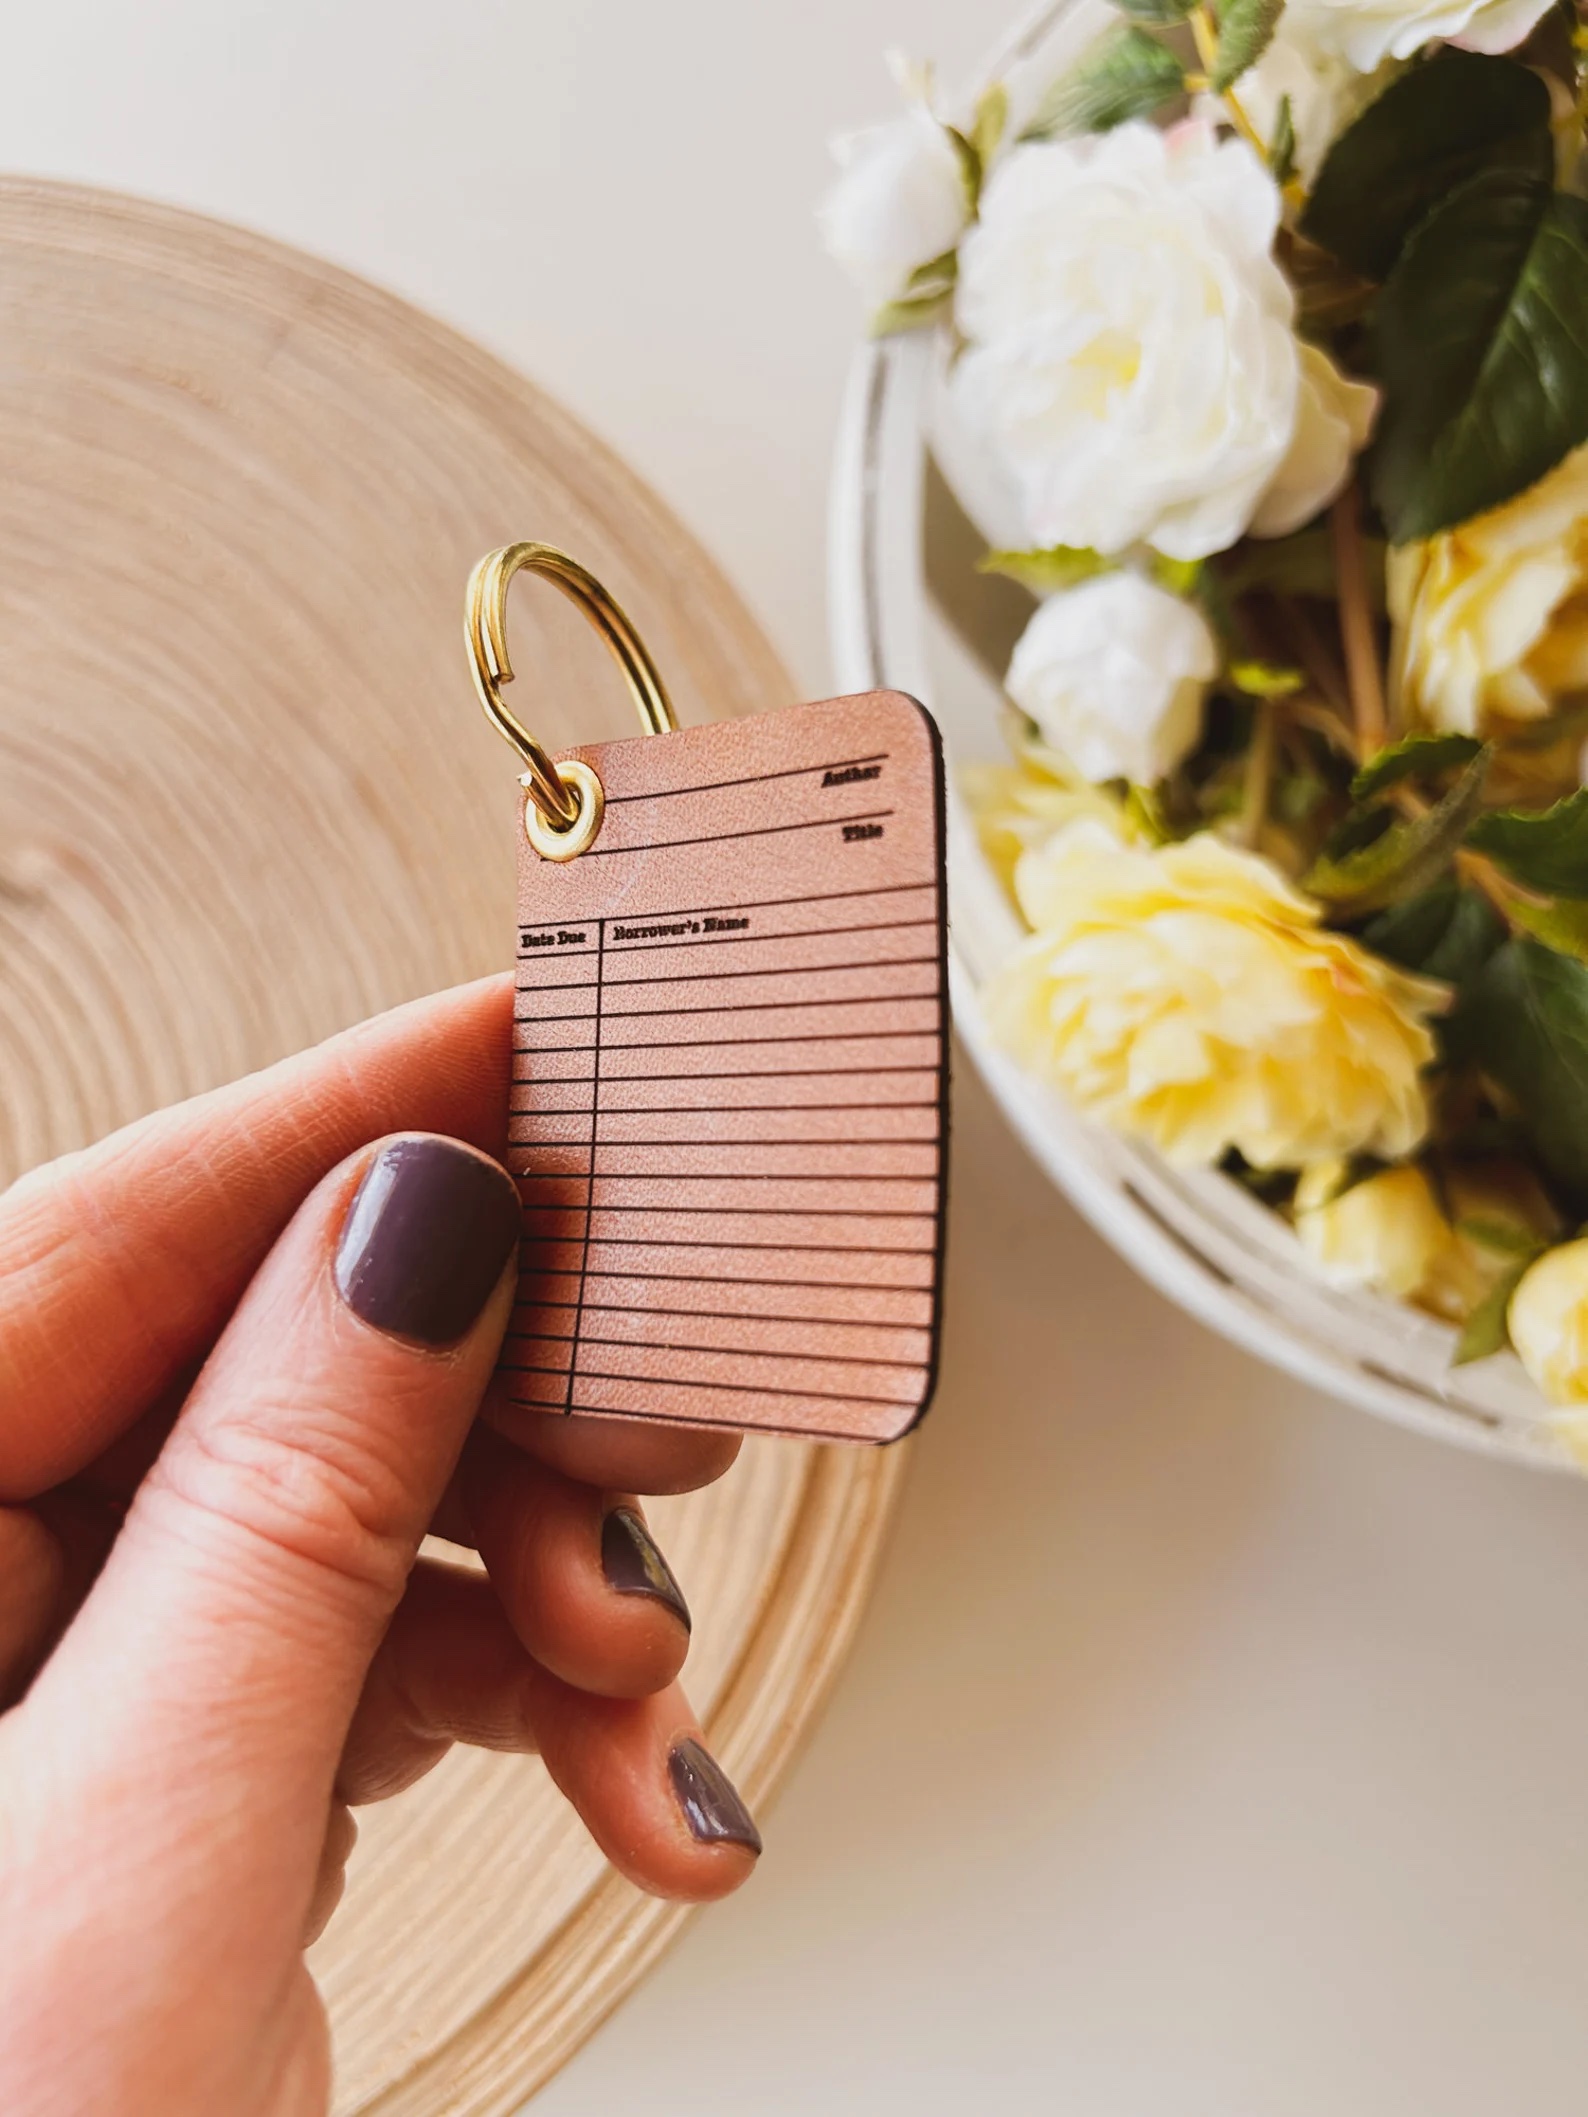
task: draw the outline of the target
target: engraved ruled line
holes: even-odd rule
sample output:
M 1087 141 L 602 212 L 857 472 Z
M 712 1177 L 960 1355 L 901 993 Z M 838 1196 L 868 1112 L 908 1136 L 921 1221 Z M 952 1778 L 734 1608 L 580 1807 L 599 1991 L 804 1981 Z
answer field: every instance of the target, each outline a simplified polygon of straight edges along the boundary
M 914 1169 L 908 1172 L 885 1169 L 872 1173 L 825 1169 L 522 1169 L 515 1174 L 516 1183 L 936 1183 L 937 1169 Z M 933 1144 L 929 1140 L 883 1139 L 885 1147 Z M 571 1147 L 577 1155 L 590 1151 L 574 1140 Z M 738 1141 L 726 1141 L 721 1148 L 725 1155 Z M 707 1141 L 691 1138 L 687 1145 L 707 1145 Z M 530 1212 L 547 1211 L 546 1207 L 529 1207 Z M 823 1139 L 824 1148 L 835 1144 L 831 1139 Z M 680 1211 L 694 1211 L 694 1207 L 680 1207 Z M 633 1145 L 634 1141 L 622 1141 L 622 1145 Z
M 615 1198 L 592 1198 L 588 1205 L 527 1205 L 524 1213 L 586 1213 L 594 1218 L 597 1213 L 665 1213 L 670 1220 L 673 1213 L 714 1213 L 720 1220 L 735 1214 L 740 1219 L 823 1219 L 820 1205 L 729 1205 L 724 1199 L 716 1205 L 625 1205 Z M 839 1213 L 827 1213 L 830 1219 L 932 1219 L 932 1207 L 921 1205 L 890 1207 L 848 1205 Z M 930 1183 L 933 1177 L 868 1177 L 869 1183 Z M 601 1178 L 576 1175 L 562 1179 L 568 1183 L 599 1183 Z M 828 1243 L 825 1249 L 847 1249 L 847 1243 Z M 665 1183 L 668 1177 L 648 1177 L 649 1183 Z M 701 1177 L 701 1183 L 714 1183 L 717 1177 Z M 606 1236 L 595 1236 L 595 1241 L 606 1241 Z M 571 1233 L 562 1241 L 575 1241 Z
M 654 1271 L 640 1274 L 596 1269 L 590 1276 L 596 1279 L 622 1280 L 641 1285 L 660 1283 L 700 1284 L 699 1272 L 669 1273 Z M 728 1286 L 756 1286 L 831 1291 L 838 1282 L 764 1277 L 759 1275 L 725 1278 L 721 1283 Z M 867 1293 L 892 1293 L 924 1295 L 928 1290 L 905 1285 L 865 1282 L 861 1290 Z M 926 1251 L 885 1252 L 845 1250 L 836 1254 L 846 1256 L 856 1254 L 892 1254 L 925 1255 Z M 540 1307 L 576 1305 L 537 1296 L 524 1296 Z M 544 1277 L 573 1278 L 572 1269 L 542 1268 Z M 778 1246 L 705 1244 L 684 1246 L 717 1249 L 725 1247 L 769 1248 Z M 609 1304 L 626 1308 L 632 1304 Z M 889 1325 L 884 1327 L 926 1327 Z
M 616 943 L 609 946 L 608 955 L 664 949 L 697 948 L 710 945 L 754 945 L 904 929 L 919 926 L 938 926 L 936 915 L 923 918 L 862 923 L 839 927 L 824 925 L 792 929 L 786 932 L 737 932 L 675 936 L 653 941 Z M 644 918 L 695 918 L 715 915 L 706 908 L 698 913 L 646 914 Z M 779 903 L 821 903 L 827 899 L 775 900 Z M 933 889 L 933 883 L 903 885 L 911 889 Z M 571 947 L 567 952 L 570 959 L 579 952 Z M 533 951 L 521 958 L 533 961 Z M 884 894 L 882 890 L 858 894 Z
M 710 1382 L 699 1379 L 623 1373 L 584 1369 L 571 1378 L 578 1381 L 628 1382 L 646 1388 L 669 1387 L 688 1390 L 707 1389 L 754 1397 L 792 1397 L 823 1401 L 897 1406 L 909 1404 L 910 1397 L 880 1396 L 856 1392 L 830 1392 L 767 1384 Z M 504 1361 L 499 1364 L 502 1372 L 546 1374 L 562 1379 L 572 1371 Z M 928 1370 L 924 1367 L 919 1371 L 924 1375 Z
M 874 1352 L 862 1354 L 823 1353 L 720 1343 L 681 1343 L 644 1336 L 624 1337 L 596 1336 L 586 1332 L 577 1342 L 586 1347 L 608 1345 L 679 1354 L 696 1353 L 803 1361 L 815 1365 L 831 1364 L 900 1369 L 910 1373 L 927 1370 L 930 1363 L 927 1355 L 907 1357 L 879 1356 Z M 504 1346 L 528 1355 L 540 1346 L 572 1345 L 575 1341 L 568 1332 L 548 1331 L 511 1331 L 504 1336 Z M 839 1328 L 822 1318 L 737 1318 L 733 1321 L 784 1322 L 805 1327 Z M 851 1325 L 843 1327 L 870 1331 L 909 1330 L 922 1339 L 931 1336 L 928 1326 Z M 646 1310 L 644 1316 L 691 1317 L 695 1312 Z
M 835 829 L 864 822 L 882 821 L 894 815 L 894 809 L 888 808 L 880 811 L 858 812 L 738 831 L 703 834 L 678 840 L 654 842 L 630 846 L 602 846 L 598 843 L 588 849 L 586 857 L 623 857 L 664 850 L 674 850 L 702 844 L 718 844 L 769 835 L 816 829 Z M 644 914 L 647 923 L 654 923 L 660 915 Z M 632 923 L 641 923 L 637 914 Z
M 729 1356 L 784 1361 L 800 1361 L 810 1365 L 856 1365 L 873 1368 L 898 1368 L 908 1373 L 925 1372 L 929 1363 L 924 1359 L 901 1359 L 860 1355 L 818 1354 L 766 1348 L 681 1344 L 647 1338 L 598 1337 L 586 1334 L 576 1341 L 561 1334 L 545 1333 L 512 1333 L 528 1343 L 577 1343 L 583 1346 L 626 1346 L 645 1351 L 657 1350 L 674 1354 L 724 1354 Z M 863 1326 L 884 1329 L 890 1326 Z
M 813 1314 L 679 1308 L 648 1304 L 638 1310 L 632 1303 L 598 1303 L 586 1301 L 582 1305 L 585 1313 L 609 1312 L 619 1314 L 697 1319 L 734 1324 L 747 1321 L 816 1325 L 824 1328 L 869 1331 L 914 1331 L 928 1335 L 928 1324 L 836 1318 L 823 1313 Z M 567 1335 L 512 1326 L 505 1334 L 506 1340 L 548 1338 L 561 1341 Z M 525 1304 L 535 1308 L 573 1308 L 573 1302 L 525 1297 Z M 737 1285 L 828 1285 L 824 1282 L 790 1282 L 758 1280 L 725 1282 Z M 884 1361 L 876 1364 L 913 1365 L 926 1363 Z M 686 1275 L 669 1275 L 689 1284 Z
M 856 996 L 809 997 L 785 1000 L 728 1002 L 718 1005 L 635 1008 L 609 1011 L 609 1018 L 618 1022 L 658 1017 L 725 1014 L 776 1010 L 803 1007 L 835 1008 L 843 1006 L 881 1005 L 939 998 L 940 988 L 935 986 L 928 991 L 900 993 L 866 993 Z M 514 1014 L 515 1023 L 540 1024 L 593 1019 L 583 1011 L 569 1014 Z M 813 975 L 809 972 L 782 971 L 753 973 L 757 975 L 787 978 Z M 869 966 L 831 966 L 845 969 Z M 604 995 L 611 988 L 604 985 L 600 989 Z
M 848 1042 L 936 1038 L 940 1033 L 939 1026 L 912 1030 L 858 1030 L 792 1033 L 769 1036 L 678 1038 L 619 1043 L 607 1039 L 601 1047 L 608 1051 L 655 1051 L 749 1045 L 776 1045 L 828 1041 Z M 597 1050 L 596 1044 L 537 1047 L 525 1044 L 513 1047 L 520 1055 L 545 1058 Z M 738 1010 L 699 1010 L 712 1013 Z M 878 1068 L 884 1071 L 904 1069 Z M 611 1076 L 615 1081 L 625 1076 Z
M 599 1182 L 674 1182 L 695 1184 L 740 1181 L 762 1183 L 813 1182 L 825 1183 L 932 1184 L 937 1180 L 938 1168 L 859 1170 L 722 1167 L 689 1170 L 675 1167 L 613 1168 L 567 1166 L 556 1168 L 529 1168 L 510 1171 L 515 1181 L 576 1183 Z M 851 1143 L 857 1146 L 892 1148 L 902 1145 L 933 1146 L 932 1142 L 867 1141 Z M 587 1142 L 564 1142 L 562 1151 L 589 1155 Z M 708 1149 L 726 1154 L 734 1150 L 730 1143 Z M 514 1144 L 509 1153 L 533 1151 Z M 690 1142 L 689 1146 L 706 1148 L 708 1143 Z M 819 1142 L 832 1147 L 834 1141 Z
M 785 1080 L 799 1078 L 822 1078 L 882 1074 L 940 1074 L 940 1063 L 927 1064 L 798 1068 L 758 1068 L 731 1070 L 696 1069 L 685 1075 L 656 1077 L 694 1082 L 721 1079 Z M 586 1085 L 582 1077 L 560 1078 L 540 1075 L 548 1086 Z M 644 1114 L 644 1105 L 622 1110 L 610 1107 L 604 1114 Z M 646 1076 L 613 1076 L 607 1085 L 622 1085 L 631 1079 L 640 1083 Z M 557 1051 L 528 1053 L 520 1051 L 520 1056 L 549 1057 L 563 1055 Z M 767 1106 L 777 1108 L 843 1107 L 795 1104 Z M 515 1071 L 514 1082 L 525 1082 L 536 1076 Z M 637 1045 L 607 1048 L 655 1049 L 676 1047 Z M 938 1036 L 941 1031 L 915 1032 L 917 1036 Z M 912 1105 L 879 1105 L 875 1107 L 916 1107 Z M 670 1111 L 678 1108 L 677 1104 L 659 1106 Z M 764 1041 L 789 1042 L 796 1039 L 783 1038 Z M 730 1108 L 746 1108 L 758 1106 L 726 1106 Z M 857 1041 L 862 1039 L 850 1037 L 841 1040 Z M 698 1042 L 689 1048 L 702 1048 Z M 590 1114 L 582 1110 L 572 1114 Z M 874 1107 L 869 1104 L 853 1107 Z
M 841 927 L 819 927 L 786 933 L 737 933 L 693 935 L 655 942 L 608 945 L 607 954 L 648 951 L 661 948 L 686 949 L 718 945 L 761 946 L 862 933 L 908 930 L 938 925 L 936 918 L 920 918 Z M 795 973 L 773 969 L 761 973 L 749 968 L 741 971 L 712 971 L 696 973 L 660 973 L 628 978 L 608 977 L 610 986 L 660 982 L 683 982 L 691 977 L 714 978 L 744 975 L 782 975 Z M 554 951 L 520 949 L 521 962 L 590 960 L 593 944 Z M 517 986 L 519 993 L 594 989 L 588 979 Z M 871 967 L 860 963 L 816 966 L 818 970 Z M 927 957 L 879 961 L 939 962 L 936 954 Z
M 659 1425 L 699 1427 L 709 1431 L 738 1423 L 729 1412 L 715 1418 L 711 1413 L 673 1405 L 660 1412 L 631 1402 L 620 1404 L 601 1401 L 598 1392 L 589 1400 L 576 1403 L 576 1410 L 597 1415 L 619 1416 L 629 1421 Z M 812 1427 L 807 1419 L 760 1416 L 760 1405 L 750 1430 L 758 1435 L 783 1437 L 801 1441 L 827 1438 L 848 1440 L 856 1437 L 845 1428 Z M 514 1401 L 536 1409 L 546 1408 L 542 1400 L 527 1394 L 519 1394 Z
M 893 1135 L 839 1139 L 831 1137 L 799 1138 L 758 1137 L 727 1140 L 699 1139 L 610 1140 L 602 1144 L 609 1149 L 620 1147 L 653 1148 L 708 1148 L 726 1153 L 757 1146 L 780 1146 L 804 1148 L 823 1146 L 839 1149 L 909 1147 L 929 1147 L 936 1153 L 940 1144 L 936 1133 L 918 1136 Z M 518 1140 L 510 1143 L 510 1151 L 530 1151 L 554 1148 L 585 1152 L 588 1143 L 580 1140 Z M 742 1173 L 758 1175 L 785 1172 L 751 1171 Z M 603 1111 L 608 1116 L 638 1113 Z M 623 1174 L 646 1172 L 601 1172 Z
M 727 902 L 718 901 L 667 910 L 652 910 L 610 919 L 612 924 L 656 923 L 672 919 L 703 917 L 721 912 L 731 916 L 747 911 L 777 908 L 790 905 L 806 906 L 915 891 L 937 891 L 935 876 L 920 881 L 862 887 L 833 892 L 802 893 L 777 899 Z M 677 945 L 671 939 L 662 942 L 610 944 L 608 953 L 626 952 L 640 946 Z M 541 931 L 558 922 L 532 923 L 519 922 L 520 934 Z M 746 935 L 738 934 L 722 938 L 745 939 Z M 585 924 L 595 923 L 587 918 Z
M 606 796 L 605 806 L 613 806 L 633 800 L 654 800 L 712 792 L 738 786 L 763 784 L 771 780 L 794 776 L 808 776 L 815 773 L 850 769 L 859 766 L 890 761 L 891 753 L 884 752 L 830 763 L 780 769 L 772 772 L 699 785 Z
M 715 981 L 748 977 L 763 977 L 780 979 L 818 977 L 881 968 L 913 967 L 940 962 L 936 953 L 905 958 L 870 959 L 818 965 L 777 966 L 688 973 L 662 973 L 629 979 L 605 978 L 603 988 L 609 992 L 615 988 L 660 983 Z M 567 983 L 516 988 L 520 994 L 540 994 L 563 990 L 593 993 L 596 988 L 590 980 Z M 811 936 L 759 937 L 774 940 L 805 940 Z M 580 1017 L 543 1016 L 539 1019 L 575 1019 Z M 668 1010 L 627 1010 L 635 1013 Z
M 701 1110 L 701 1116 L 717 1116 L 729 1111 L 735 1114 L 761 1114 L 813 1112 L 831 1113 L 852 1111 L 934 1109 L 938 1107 L 935 1098 L 909 1101 L 879 1102 L 872 1100 L 853 1102 L 742 1104 L 725 1105 L 715 1110 Z M 602 1114 L 609 1116 L 690 1115 L 690 1106 L 670 1102 L 662 1105 L 637 1105 L 619 1109 L 609 1107 Z M 511 1107 L 510 1114 L 552 1117 L 583 1116 L 591 1114 L 585 1107 L 547 1107 L 529 1103 Z M 695 1075 L 694 1078 L 782 1078 L 791 1076 L 754 1074 L 746 1076 Z M 702 1144 L 698 1140 L 657 1144 Z M 571 1084 L 552 1080 L 547 1086 L 563 1086 Z M 525 1144 L 558 1144 L 551 1140 Z M 802 1142 L 822 1145 L 826 1141 Z

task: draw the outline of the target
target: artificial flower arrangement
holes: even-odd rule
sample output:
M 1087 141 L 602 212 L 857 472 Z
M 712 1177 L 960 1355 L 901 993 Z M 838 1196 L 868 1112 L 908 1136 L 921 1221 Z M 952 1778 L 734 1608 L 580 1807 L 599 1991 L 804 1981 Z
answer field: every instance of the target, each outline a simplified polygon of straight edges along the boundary
M 1025 110 L 998 84 L 964 113 L 937 109 L 929 76 L 907 77 L 904 115 L 838 146 L 843 171 L 822 212 L 827 244 L 863 288 L 880 332 L 933 326 L 949 334 L 948 403 L 1008 498 L 1014 536 L 983 561 L 1039 598 L 1006 672 L 1013 760 L 966 778 L 984 847 L 1030 932 L 983 994 L 990 1024 L 1014 1055 L 1085 1110 L 1184 1165 L 1220 1167 L 1289 1218 L 1317 1269 L 1452 1320 L 1463 1362 L 1513 1346 L 1548 1400 L 1588 1406 L 1588 576 L 1588 222 L 1583 31 L 1549 0 L 1115 0 L 1117 20 Z M 1588 1453 L 1588 1411 L 1561 1420 Z

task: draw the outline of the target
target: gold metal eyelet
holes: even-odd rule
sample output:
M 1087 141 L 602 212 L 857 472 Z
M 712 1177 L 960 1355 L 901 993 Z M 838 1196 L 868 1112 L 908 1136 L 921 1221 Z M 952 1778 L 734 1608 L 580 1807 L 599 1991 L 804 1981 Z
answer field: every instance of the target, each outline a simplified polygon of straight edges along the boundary
M 536 789 L 528 772 L 519 781 L 526 789 L 524 827 L 530 843 L 541 858 L 559 862 L 571 860 L 589 848 L 600 830 L 604 814 L 604 791 L 597 773 L 581 759 L 567 759 L 554 768 L 564 787 L 572 792 L 576 813 L 572 824 L 551 823 L 539 806 Z

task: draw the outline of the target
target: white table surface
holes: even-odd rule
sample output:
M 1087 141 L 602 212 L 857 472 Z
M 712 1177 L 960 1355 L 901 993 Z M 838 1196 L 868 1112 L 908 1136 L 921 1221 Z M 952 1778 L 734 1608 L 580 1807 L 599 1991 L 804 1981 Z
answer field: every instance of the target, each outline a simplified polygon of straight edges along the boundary
M 1061 2112 L 1096 2117 L 1579 2117 L 1588 2094 L 1588 1490 L 1475 1461 L 1329 1406 L 1217 1342 L 1135 1281 L 1022 1160 L 973 1078 L 958 1082 L 946 1369 L 875 1605 L 834 1705 L 770 1823 L 761 1874 L 738 1901 L 709 1914 L 537 2106 L 537 2117 L 644 2109 L 655 2117 Z M 54 0 L 5 12 L 0 157 L 8 166 L 126 187 L 238 219 L 345 262 L 450 317 L 547 384 L 651 478 L 727 565 L 812 693 L 825 683 L 822 557 L 827 449 L 855 314 L 812 234 L 827 133 L 889 106 L 880 52 L 895 42 L 962 72 L 1003 10 L 962 0 Z

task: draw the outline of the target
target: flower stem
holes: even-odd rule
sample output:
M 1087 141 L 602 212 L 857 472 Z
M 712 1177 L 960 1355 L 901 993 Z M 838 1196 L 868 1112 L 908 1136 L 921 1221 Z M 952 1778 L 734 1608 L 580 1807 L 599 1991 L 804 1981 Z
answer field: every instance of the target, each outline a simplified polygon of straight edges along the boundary
M 1345 723 L 1351 722 L 1351 705 L 1343 675 L 1328 645 L 1302 603 L 1290 597 L 1275 596 L 1273 606 L 1285 629 L 1287 648 L 1292 649 L 1310 681 L 1336 715 Z M 1349 738 L 1354 748 L 1356 737 L 1352 728 Z
M 1276 702 L 1288 723 L 1316 734 L 1355 768 L 1360 762 L 1355 731 L 1341 715 L 1323 699 L 1300 694 Z
M 1360 527 L 1358 494 L 1354 478 L 1335 501 L 1330 517 L 1340 619 L 1340 628 L 1352 712 L 1363 758 L 1371 757 L 1386 742 L 1387 726 L 1383 685 L 1368 591 Z
M 1217 58 L 1217 27 L 1208 6 L 1201 4 L 1192 9 L 1189 20 L 1200 63 L 1208 77 L 1210 89 Z M 1227 88 L 1219 93 L 1233 127 L 1266 165 L 1270 158 L 1270 149 L 1250 120 L 1233 91 Z
M 1276 750 L 1277 715 L 1269 701 L 1257 700 L 1253 704 L 1255 717 L 1251 744 L 1247 754 L 1243 790 L 1242 808 L 1235 834 L 1238 843 L 1250 849 L 1256 846 L 1266 818 Z

